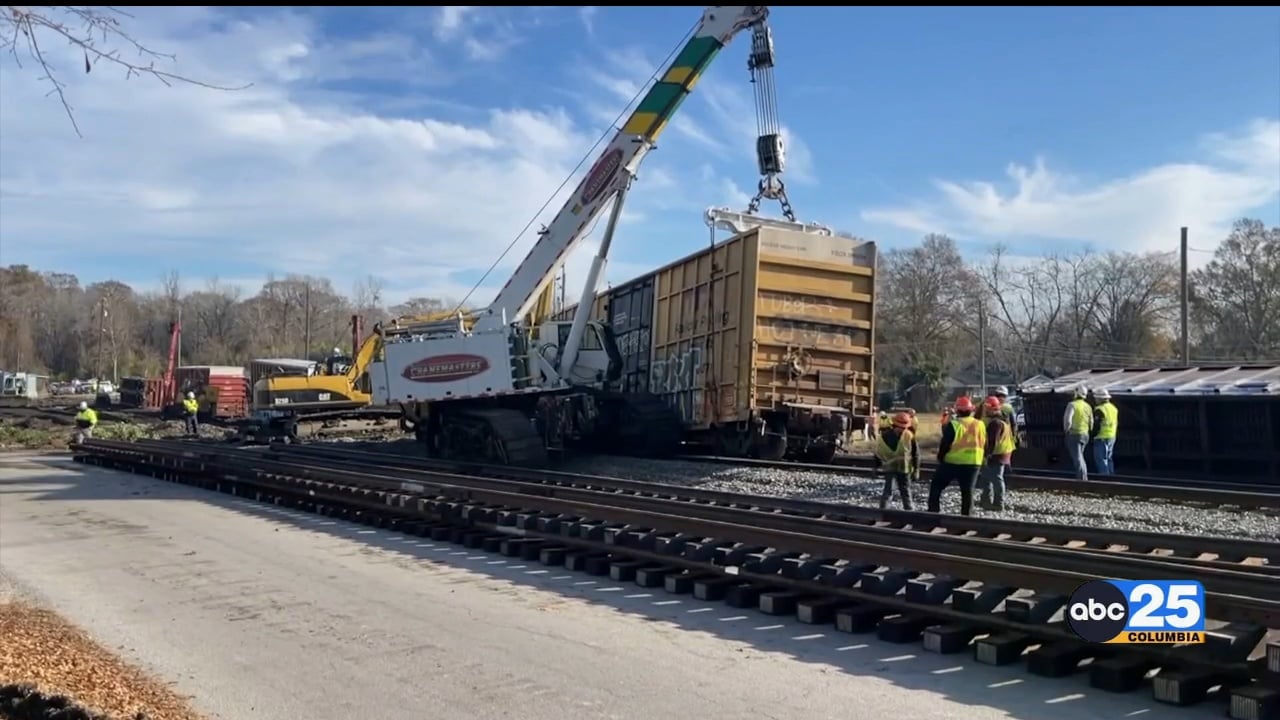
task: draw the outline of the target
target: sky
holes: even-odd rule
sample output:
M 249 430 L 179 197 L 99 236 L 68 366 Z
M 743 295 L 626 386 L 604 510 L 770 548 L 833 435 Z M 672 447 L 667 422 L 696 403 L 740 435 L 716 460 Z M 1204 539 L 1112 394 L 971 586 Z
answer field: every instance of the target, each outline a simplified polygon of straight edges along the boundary
M 485 304 L 523 257 L 538 229 L 516 236 L 537 215 L 547 223 L 595 159 L 591 149 L 700 17 L 699 8 L 448 7 L 420 8 L 132 8 L 122 22 L 148 48 L 177 55 L 156 67 L 209 83 L 248 89 L 227 91 L 134 77 L 103 61 L 86 75 L 81 53 L 49 37 L 44 44 L 84 135 L 80 138 L 28 55 L 0 58 L 0 262 L 75 273 L 85 282 L 114 278 L 151 290 L 174 268 L 192 291 L 214 277 L 252 294 L 270 274 L 302 273 L 329 277 L 343 293 L 367 276 L 379 278 L 387 303 L 413 296 L 443 296 Z M 1280 12 L 1273 8 L 1075 8 L 1030 9 L 774 8 L 779 112 L 788 144 L 787 189 L 798 218 L 876 241 L 883 251 L 912 244 L 928 232 L 946 232 L 976 261 L 998 243 L 1022 257 L 1079 250 L 1177 250 L 1179 226 L 1189 227 L 1195 262 L 1204 262 L 1235 219 L 1245 215 L 1280 225 Z M 622 282 L 707 246 L 710 234 L 701 217 L 708 206 L 744 210 L 756 187 L 755 120 L 744 33 L 720 54 L 641 167 L 613 243 L 607 280 Z M 570 296 L 577 294 L 604 219 L 570 260 Z M 778 203 L 765 200 L 761 214 L 780 216 Z

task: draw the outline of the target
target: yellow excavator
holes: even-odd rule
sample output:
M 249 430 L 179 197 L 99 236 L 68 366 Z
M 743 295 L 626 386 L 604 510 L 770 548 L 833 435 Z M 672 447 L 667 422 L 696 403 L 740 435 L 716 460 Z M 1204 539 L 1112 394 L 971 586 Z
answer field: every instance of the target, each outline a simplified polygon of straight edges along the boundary
M 383 337 L 410 332 L 422 326 L 454 321 L 467 328 L 474 318 L 456 312 L 437 312 L 422 315 L 399 317 L 377 327 L 361 340 L 360 316 L 352 316 L 353 343 L 354 351 L 349 357 L 336 348 L 331 356 L 321 361 L 289 359 L 259 359 L 251 361 L 252 415 L 240 424 L 239 434 L 242 441 L 293 440 L 311 436 L 385 430 L 400 417 L 400 410 L 371 407 L 371 388 L 368 373 L 369 365 L 381 357 Z

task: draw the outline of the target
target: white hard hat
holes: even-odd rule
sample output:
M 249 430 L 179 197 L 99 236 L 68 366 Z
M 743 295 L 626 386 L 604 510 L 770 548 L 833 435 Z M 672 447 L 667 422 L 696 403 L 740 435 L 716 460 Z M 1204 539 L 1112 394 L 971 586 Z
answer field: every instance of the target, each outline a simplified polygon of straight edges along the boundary
M 1074 390 L 1074 396 L 1077 398 L 1084 398 L 1088 395 L 1088 390 L 1083 386 L 1077 386 Z
M 993 394 L 999 396 L 1008 396 L 1009 392 L 1007 387 L 1002 385 L 996 387 Z
M 78 409 L 80 410 L 84 410 L 88 408 L 88 403 L 84 401 L 80 401 L 78 405 Z
M 1095 399 L 1103 400 L 1104 399 L 1110 399 L 1111 395 L 1110 395 L 1109 391 L 1104 388 L 1101 388 L 1093 392 Z
M 185 396 L 189 399 L 194 399 L 195 395 L 193 391 L 188 391 Z

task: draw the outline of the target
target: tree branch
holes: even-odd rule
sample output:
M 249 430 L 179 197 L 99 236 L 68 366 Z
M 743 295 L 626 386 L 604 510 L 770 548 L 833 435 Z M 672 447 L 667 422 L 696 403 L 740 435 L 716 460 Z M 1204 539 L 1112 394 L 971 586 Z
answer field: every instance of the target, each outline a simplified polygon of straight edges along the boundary
M 20 50 L 24 51 L 43 73 L 41 79 L 52 85 L 49 94 L 57 96 L 78 137 L 83 137 L 66 93 L 66 84 L 60 79 L 46 55 L 46 46 L 42 44 L 42 37 L 61 38 L 83 54 L 85 72 L 89 73 L 97 63 L 105 61 L 125 70 L 127 78 L 148 74 L 170 88 L 175 83 L 193 85 L 214 90 L 235 91 L 250 88 L 252 83 L 236 87 L 224 86 L 199 80 L 157 68 L 156 60 L 176 61 L 176 55 L 154 51 L 138 40 L 124 27 L 122 20 L 133 19 L 132 15 L 111 6 L 1 6 L 0 11 L 0 49 L 11 53 L 19 67 L 23 68 Z M 121 56 L 121 48 L 132 49 L 138 55 L 139 61 L 130 61 Z

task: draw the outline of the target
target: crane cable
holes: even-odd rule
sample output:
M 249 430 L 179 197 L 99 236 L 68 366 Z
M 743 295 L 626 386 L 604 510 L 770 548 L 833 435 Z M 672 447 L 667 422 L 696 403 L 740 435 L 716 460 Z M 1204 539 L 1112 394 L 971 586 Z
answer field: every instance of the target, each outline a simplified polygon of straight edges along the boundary
M 588 159 L 594 156 L 596 148 L 612 134 L 617 132 L 623 120 L 635 105 L 687 42 L 701 23 L 701 19 L 691 26 L 681 39 L 658 65 L 649 78 L 628 102 L 609 127 L 605 129 L 556 189 L 507 246 L 501 254 L 489 267 L 482 276 L 455 307 L 452 313 L 460 312 L 468 300 L 479 288 L 497 266 L 579 171 Z

